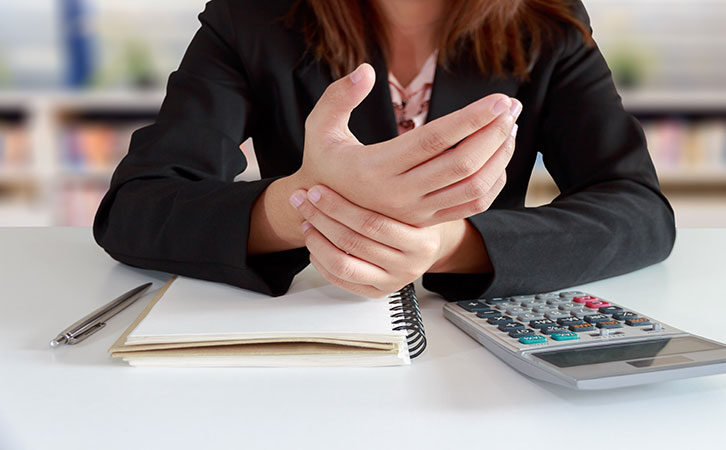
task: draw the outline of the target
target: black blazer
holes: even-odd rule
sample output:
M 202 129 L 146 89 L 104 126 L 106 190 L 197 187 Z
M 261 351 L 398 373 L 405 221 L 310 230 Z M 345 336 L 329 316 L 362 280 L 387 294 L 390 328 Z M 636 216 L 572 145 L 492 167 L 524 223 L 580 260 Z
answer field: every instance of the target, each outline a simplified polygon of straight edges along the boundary
M 310 262 L 305 248 L 256 256 L 246 255 L 251 205 L 274 179 L 291 174 L 301 166 L 305 118 L 332 79 L 328 67 L 307 54 L 300 34 L 279 21 L 291 5 L 290 0 L 212 0 L 199 17 L 202 25 L 192 40 L 178 70 L 169 76 L 166 96 L 155 124 L 134 132 L 127 157 L 119 164 L 93 223 L 95 240 L 114 258 L 130 265 L 223 282 L 272 295 L 284 294 L 294 276 Z M 469 218 L 484 240 L 495 273 L 486 275 L 425 274 L 424 286 L 449 298 L 519 294 L 552 290 L 621 274 L 663 260 L 671 251 L 675 234 L 673 213 L 659 186 L 639 123 L 624 110 L 600 51 L 585 45 L 579 32 L 571 26 L 563 37 L 547 45 L 536 62 L 529 81 L 482 76 L 473 64 L 459 63 L 450 70 L 436 69 L 428 120 L 436 119 L 491 93 L 501 92 L 519 99 L 524 105 L 514 154 L 508 166 L 506 186 L 489 210 Z M 379 51 L 370 61 L 378 77 L 372 92 L 352 114 L 349 128 L 365 145 L 397 136 L 384 62 Z M 525 193 L 538 151 L 562 193 L 552 204 L 536 208 L 524 208 Z M 232 182 L 247 165 L 238 145 L 249 136 L 253 137 L 262 176 L 260 181 Z M 590 23 L 579 1 L 577 14 Z

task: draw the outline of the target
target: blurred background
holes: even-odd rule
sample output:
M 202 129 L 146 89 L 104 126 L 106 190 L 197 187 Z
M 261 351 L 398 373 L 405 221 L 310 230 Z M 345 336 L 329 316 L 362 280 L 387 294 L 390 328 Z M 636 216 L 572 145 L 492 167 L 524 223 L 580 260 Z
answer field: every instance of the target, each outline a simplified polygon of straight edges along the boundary
M 107 188 L 114 167 L 126 152 L 132 131 L 153 121 L 163 98 L 166 78 L 176 67 L 198 25 L 196 15 L 203 9 L 205 0 L 0 0 L 0 226 L 90 225 L 99 202 Z M 610 65 L 626 106 L 642 122 L 663 189 L 675 208 L 678 227 L 726 227 L 726 27 L 726 0 L 583 0 L 589 10 L 596 39 Z M 558 192 L 540 161 L 531 180 L 527 203 L 531 206 L 548 203 Z M 259 176 L 254 165 L 241 178 L 249 179 Z M 249 141 L 242 148 L 253 159 Z

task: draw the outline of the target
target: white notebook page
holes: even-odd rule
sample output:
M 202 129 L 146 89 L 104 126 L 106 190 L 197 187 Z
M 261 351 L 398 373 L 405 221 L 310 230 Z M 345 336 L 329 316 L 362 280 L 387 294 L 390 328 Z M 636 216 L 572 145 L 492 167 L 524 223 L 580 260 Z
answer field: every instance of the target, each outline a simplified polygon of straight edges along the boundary
M 395 342 L 404 338 L 405 331 L 392 331 L 389 298 L 371 299 L 357 296 L 330 284 L 314 271 L 305 271 L 295 279 L 287 295 L 276 298 L 222 284 L 182 277 L 178 277 L 159 301 L 128 337 L 127 343 L 159 343 L 230 339 L 257 338 L 311 337 L 368 340 L 379 342 Z

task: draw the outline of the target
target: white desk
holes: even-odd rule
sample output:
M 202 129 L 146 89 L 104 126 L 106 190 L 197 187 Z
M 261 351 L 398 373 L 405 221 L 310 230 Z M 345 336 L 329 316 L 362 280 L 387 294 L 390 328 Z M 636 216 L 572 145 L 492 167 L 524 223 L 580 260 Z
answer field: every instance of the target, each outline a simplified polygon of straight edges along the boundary
M 561 448 L 668 448 L 716 448 L 721 445 L 726 415 L 726 376 L 717 376 L 607 391 L 577 392 L 520 376 L 441 316 L 442 299 L 419 289 L 429 346 L 425 353 L 408 367 L 340 369 L 134 369 L 110 358 L 106 350 L 151 298 L 151 294 L 110 321 L 108 326 L 82 344 L 51 349 L 47 342 L 63 328 L 111 298 L 147 280 L 155 280 L 154 291 L 167 278 L 167 274 L 139 270 L 116 263 L 94 244 L 89 228 L 35 229 L 0 229 L 0 441 L 0 449 L 269 448 L 413 448 L 513 448 L 529 442 L 537 448 L 557 442 Z M 715 340 L 726 341 L 726 230 L 680 230 L 675 250 L 667 262 L 615 279 L 585 285 L 581 288 L 612 299 L 675 326 Z

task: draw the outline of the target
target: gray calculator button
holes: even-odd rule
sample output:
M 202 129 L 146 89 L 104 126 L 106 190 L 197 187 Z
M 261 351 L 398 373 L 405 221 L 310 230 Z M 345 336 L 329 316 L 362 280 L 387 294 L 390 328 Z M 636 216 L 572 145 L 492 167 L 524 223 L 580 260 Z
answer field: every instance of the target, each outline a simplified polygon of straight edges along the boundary
M 576 296 L 585 295 L 585 293 L 580 291 L 568 291 L 564 292 L 562 292 L 558 295 L 561 297 L 566 298 L 572 298 Z
M 566 302 L 568 303 L 563 303 L 558 305 L 558 309 L 561 310 L 566 311 L 570 311 L 574 309 L 583 309 L 582 305 L 572 302 Z
M 506 303 L 501 303 L 496 305 L 495 308 L 499 310 L 504 311 L 508 309 L 513 307 L 514 306 L 510 303 L 504 302 Z
M 529 308 L 517 307 L 513 307 L 515 308 L 510 308 L 506 310 L 506 314 L 515 316 L 519 314 L 530 312 Z
M 568 317 L 572 317 L 569 312 L 563 311 L 553 311 L 545 313 L 545 317 L 551 320 L 556 320 L 562 318 Z
M 598 311 L 594 309 L 586 308 L 581 308 L 579 309 L 573 309 L 569 311 L 571 315 L 579 318 L 583 318 L 590 315 L 598 314 Z
M 517 321 L 528 323 L 533 320 L 541 320 L 545 318 L 542 314 L 534 313 L 524 313 L 517 316 Z
M 547 299 L 545 298 L 535 298 L 531 300 L 532 305 L 533 304 L 545 304 Z
M 556 308 L 561 304 L 571 303 L 569 299 L 560 298 L 558 299 L 549 299 L 548 298 L 547 303 L 551 306 Z
M 534 312 L 539 313 L 545 313 L 553 310 L 553 308 L 549 305 L 537 305 L 532 308 L 533 313 Z

